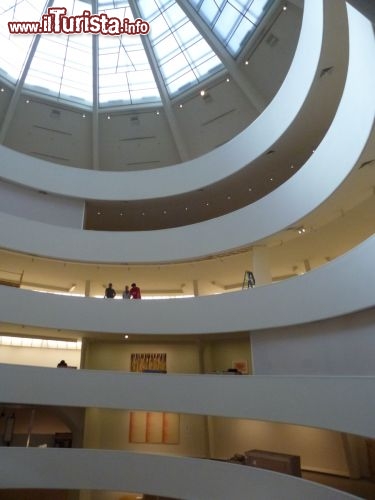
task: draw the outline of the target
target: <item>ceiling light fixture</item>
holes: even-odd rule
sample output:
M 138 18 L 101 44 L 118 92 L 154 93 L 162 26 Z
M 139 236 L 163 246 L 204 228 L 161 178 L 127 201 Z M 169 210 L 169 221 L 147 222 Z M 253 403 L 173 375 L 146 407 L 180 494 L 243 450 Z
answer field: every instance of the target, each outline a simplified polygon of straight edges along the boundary
M 205 94 L 205 90 L 201 90 L 200 93 L 201 96 L 203 97 Z
M 125 339 L 128 339 L 129 337 L 128 333 L 127 335 L 126 333 L 124 336 Z

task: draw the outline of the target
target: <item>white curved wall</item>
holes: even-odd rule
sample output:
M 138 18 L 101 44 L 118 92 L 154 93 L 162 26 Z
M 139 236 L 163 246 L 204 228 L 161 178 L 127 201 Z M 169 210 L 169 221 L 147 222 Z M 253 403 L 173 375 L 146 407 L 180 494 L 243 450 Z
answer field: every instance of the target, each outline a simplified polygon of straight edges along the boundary
M 1 232 L 0 237 L 0 246 L 7 249 L 61 259 L 91 262 L 117 262 L 146 263 L 181 261 L 219 253 L 251 244 L 293 224 L 326 200 L 337 188 L 355 166 L 367 142 L 372 129 L 375 112 L 373 93 L 375 86 L 375 48 L 373 28 L 370 22 L 352 8 L 348 7 L 350 49 L 348 74 L 343 96 L 335 117 L 325 137 L 315 152 L 306 163 L 293 177 L 267 196 L 249 206 L 221 217 L 189 226 L 157 231 L 118 233 L 73 230 L 30 221 L 0 213 Z M 35 236 L 31 239 L 27 236 L 31 233 Z
M 357 247 L 331 262 L 304 275 L 277 283 L 244 291 L 189 299 L 154 301 L 136 301 L 108 300 L 59 296 L 0 286 L 0 307 L 2 321 L 5 323 L 83 331 L 124 333 L 124 324 L 127 332 L 146 334 L 192 334 L 230 332 L 264 329 L 312 322 L 347 314 L 373 307 L 375 303 L 375 268 L 372 263 L 375 252 L 375 235 Z
M 0 376 L 9 382 L 0 386 L 0 399 L 3 403 L 104 408 L 136 410 L 161 411 L 189 414 L 229 417 L 280 422 L 330 429 L 375 438 L 373 419 L 375 407 L 373 395 L 375 377 L 330 377 L 246 376 L 238 377 L 222 375 L 166 375 L 83 370 L 66 370 L 8 365 L 0 365 Z M 357 410 L 366 407 L 366 413 Z
M 349 494 L 291 476 L 254 468 L 216 461 L 198 459 L 151 455 L 114 451 L 83 450 L 75 449 L 0 448 L 0 482 L 3 488 L 36 488 L 134 491 L 175 498 L 202 500 L 210 499 L 225 500 L 232 498 L 250 498 L 256 500 L 302 500 L 342 500 L 359 498 Z M 72 470 L 80 473 L 72 474 Z
M 272 145 L 292 123 L 307 97 L 318 67 L 323 35 L 323 0 L 306 0 L 299 43 L 289 72 L 277 95 L 259 118 L 244 131 L 228 143 L 197 159 L 173 166 L 147 171 L 114 173 L 86 171 L 81 169 L 62 167 L 52 163 L 33 158 L 0 146 L 0 177 L 27 186 L 53 193 L 77 198 L 100 200 L 139 200 L 163 197 L 196 190 L 220 180 L 242 168 L 269 149 Z M 336 2 L 330 2 L 325 7 L 338 15 L 345 10 Z

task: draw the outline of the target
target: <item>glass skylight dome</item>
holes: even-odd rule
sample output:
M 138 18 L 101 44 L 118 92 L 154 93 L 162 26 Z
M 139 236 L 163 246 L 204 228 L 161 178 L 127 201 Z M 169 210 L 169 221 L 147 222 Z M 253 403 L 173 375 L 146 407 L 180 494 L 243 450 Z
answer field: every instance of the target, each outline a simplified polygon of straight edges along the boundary
M 31 92 L 36 92 L 62 102 L 69 102 L 84 107 L 106 108 L 116 106 L 159 103 L 164 99 L 172 99 L 188 89 L 197 85 L 224 68 L 222 57 L 223 51 L 235 59 L 275 0 L 42 0 L 0 0 L 0 78 L 9 83 Z M 40 22 L 49 9 L 65 7 L 67 16 L 81 16 L 84 11 L 90 11 L 90 16 L 106 14 L 109 18 L 128 19 L 130 24 L 141 18 L 149 24 L 150 29 L 147 35 L 134 35 L 124 34 L 116 36 L 86 33 L 61 34 L 10 34 L 8 22 Z M 204 32 L 208 32 L 211 36 L 205 37 Z M 200 29 L 204 22 L 205 30 Z

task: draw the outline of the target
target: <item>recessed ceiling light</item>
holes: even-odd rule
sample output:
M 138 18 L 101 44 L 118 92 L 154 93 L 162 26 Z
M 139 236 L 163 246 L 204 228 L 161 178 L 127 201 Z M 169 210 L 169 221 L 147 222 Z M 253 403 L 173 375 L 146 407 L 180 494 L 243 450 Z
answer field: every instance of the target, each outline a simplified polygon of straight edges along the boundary
M 272 178 L 271 176 L 270 181 L 273 181 L 273 177 Z
M 206 206 L 209 206 L 209 202 L 206 202 Z
M 82 118 L 86 118 L 86 115 L 84 114 L 82 114 Z
M 185 207 L 185 211 L 188 211 L 188 207 Z
M 183 104 L 181 104 L 180 103 L 179 108 L 183 108 Z
M 126 333 L 124 336 L 125 339 L 128 339 L 129 337 L 128 333 L 127 335 Z
M 25 104 L 27 104 L 31 103 L 30 102 L 29 98 L 28 100 L 27 98 L 25 102 L 27 103 Z
M 123 216 L 125 214 L 122 212 L 120 212 L 120 216 Z
M 1 88 L 0 91 L 3 92 L 6 90 L 3 88 Z
M 100 216 L 101 214 L 101 212 L 99 211 L 97 211 L 97 215 Z
M 163 210 L 163 214 L 167 214 L 167 210 Z
M 292 169 L 294 169 L 294 165 L 293 164 L 289 167 Z
M 107 119 L 110 120 L 111 118 L 110 114 L 109 116 L 108 114 Z
M 201 96 L 204 96 L 205 94 L 205 90 L 201 90 L 200 93 Z
M 226 82 L 230 82 L 230 78 L 228 76 L 226 79 Z
M 250 62 L 246 60 L 245 63 L 245 65 L 248 65 L 249 63 Z
M 287 10 L 287 6 L 285 4 L 283 7 L 283 11 L 286 11 Z
M 231 200 L 231 196 L 229 194 L 227 197 L 227 200 Z
M 160 111 L 158 109 L 156 112 L 156 115 L 160 115 Z
M 252 190 L 251 186 L 250 188 L 249 186 L 248 191 L 251 192 Z
M 145 216 L 145 212 L 142 212 L 141 215 L 144 216 Z

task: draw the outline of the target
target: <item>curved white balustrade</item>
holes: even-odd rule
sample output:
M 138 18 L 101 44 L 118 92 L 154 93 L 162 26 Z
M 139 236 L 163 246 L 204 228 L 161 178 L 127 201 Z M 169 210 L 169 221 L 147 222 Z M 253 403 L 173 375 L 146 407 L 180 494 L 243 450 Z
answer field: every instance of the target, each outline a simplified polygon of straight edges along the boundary
M 279 138 L 295 119 L 308 94 L 314 79 L 319 61 L 322 44 L 323 30 L 323 0 L 305 0 L 302 27 L 297 49 L 290 69 L 278 93 L 263 113 L 244 131 L 228 143 L 201 157 L 181 164 L 143 172 L 97 172 L 74 168 L 68 168 L 33 158 L 0 146 L 0 177 L 16 183 L 57 194 L 85 199 L 104 200 L 129 200 L 157 198 L 189 192 L 221 180 L 239 170 L 267 151 Z M 336 2 L 330 2 L 324 7 L 338 14 Z
M 335 117 L 325 137 L 315 152 L 301 169 L 290 179 L 267 196 L 244 208 L 221 217 L 193 225 L 165 230 L 121 233 L 86 231 L 57 227 L 0 213 L 0 246 L 7 249 L 54 258 L 88 262 L 135 263 L 154 263 L 187 260 L 223 252 L 251 244 L 293 224 L 322 203 L 333 193 L 355 166 L 367 142 L 372 129 L 375 112 L 373 93 L 375 86 L 375 45 L 372 24 L 354 9 L 348 6 L 350 52 L 348 74 L 342 98 Z
M 195 334 L 232 332 L 263 329 L 312 322 L 343 315 L 375 306 L 375 269 L 373 262 L 375 251 L 375 235 L 349 252 L 331 262 L 304 275 L 277 283 L 238 292 L 194 298 L 147 301 L 129 301 L 59 296 L 0 286 L 0 302 L 1 320 L 5 323 L 81 331 L 123 333 L 125 324 L 127 332 L 146 334 Z
M 235 464 L 201 459 L 153 455 L 116 451 L 82 450 L 78 449 L 0 448 L 0 483 L 3 488 L 29 488 L 102 490 L 140 492 L 175 498 L 201 500 L 213 499 L 220 500 L 251 498 L 253 500 L 301 500 L 301 498 L 319 500 L 334 500 L 359 499 L 356 496 L 292 476 Z
M 374 397 L 375 377 L 329 376 L 306 377 L 302 376 L 251 376 L 152 374 L 130 373 L 90 370 L 58 370 L 54 368 L 46 368 L 6 365 L 0 365 L 0 377 L 8 383 L 0 385 L 0 399 L 3 403 L 14 404 L 47 405 L 157 411 L 168 411 L 178 413 L 227 417 L 280 422 L 328 429 L 375 438 L 375 427 L 373 421 L 375 406 Z M 366 412 L 357 410 L 366 407 Z

